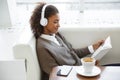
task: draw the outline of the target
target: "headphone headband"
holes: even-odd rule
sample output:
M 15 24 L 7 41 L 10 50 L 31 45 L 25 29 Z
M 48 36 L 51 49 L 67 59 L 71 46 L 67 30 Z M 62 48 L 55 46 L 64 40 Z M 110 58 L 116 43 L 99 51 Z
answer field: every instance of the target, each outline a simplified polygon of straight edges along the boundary
M 48 22 L 47 18 L 45 18 L 45 10 L 48 5 L 49 4 L 45 4 L 45 6 L 44 4 L 41 12 L 41 18 L 40 23 L 42 26 L 46 26 Z
M 45 4 L 42 9 L 41 13 L 41 17 L 44 18 L 45 16 L 45 10 L 48 5 L 49 4 Z

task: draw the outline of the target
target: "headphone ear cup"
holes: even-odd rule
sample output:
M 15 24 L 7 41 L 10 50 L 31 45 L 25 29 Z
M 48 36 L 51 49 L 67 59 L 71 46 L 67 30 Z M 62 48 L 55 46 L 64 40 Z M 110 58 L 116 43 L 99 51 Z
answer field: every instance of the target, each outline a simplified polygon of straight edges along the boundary
M 47 18 L 43 18 L 40 20 L 40 24 L 43 26 L 45 26 L 49 23 L 48 22 Z

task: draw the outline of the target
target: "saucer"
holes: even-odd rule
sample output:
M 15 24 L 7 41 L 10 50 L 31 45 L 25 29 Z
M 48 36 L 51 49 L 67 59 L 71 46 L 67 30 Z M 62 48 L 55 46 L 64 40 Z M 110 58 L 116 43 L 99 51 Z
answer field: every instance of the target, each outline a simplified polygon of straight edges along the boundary
M 92 72 L 90 73 L 85 73 L 83 67 L 84 66 L 79 66 L 81 67 L 77 68 L 76 72 L 81 75 L 84 76 L 89 77 L 93 77 L 99 75 L 101 72 L 100 68 L 95 66 L 94 67 Z

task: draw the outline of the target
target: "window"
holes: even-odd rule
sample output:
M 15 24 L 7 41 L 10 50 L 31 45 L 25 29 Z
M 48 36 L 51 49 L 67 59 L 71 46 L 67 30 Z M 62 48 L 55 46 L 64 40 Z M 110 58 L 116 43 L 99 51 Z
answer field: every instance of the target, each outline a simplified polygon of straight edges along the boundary
M 56 5 L 55 6 L 58 8 L 60 12 L 61 22 L 62 25 L 70 25 L 74 24 L 73 25 L 85 24 L 89 25 L 98 24 L 104 25 L 102 24 L 113 24 L 111 25 L 115 24 L 120 25 L 120 0 L 40 0 L 43 1 L 44 1 L 50 4 Z M 16 0 L 17 8 L 19 17 L 18 20 L 18 24 L 21 25 L 27 25 L 29 24 L 29 20 L 31 13 L 36 5 L 35 3 L 41 1 L 39 0 Z

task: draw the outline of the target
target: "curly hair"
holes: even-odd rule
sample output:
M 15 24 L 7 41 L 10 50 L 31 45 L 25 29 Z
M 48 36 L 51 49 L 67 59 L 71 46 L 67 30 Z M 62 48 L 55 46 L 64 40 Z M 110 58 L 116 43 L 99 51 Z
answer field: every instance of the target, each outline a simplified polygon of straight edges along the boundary
M 42 9 L 45 4 L 46 3 L 42 3 L 38 5 L 34 10 L 32 16 L 31 14 L 30 22 L 30 26 L 34 35 L 36 39 L 42 34 L 44 30 L 44 26 L 41 25 L 40 22 Z M 47 17 L 47 19 L 53 15 L 54 15 L 60 12 L 58 10 L 55 6 L 51 5 L 48 5 L 45 10 L 45 15 L 44 13 L 45 17 L 46 19 Z

